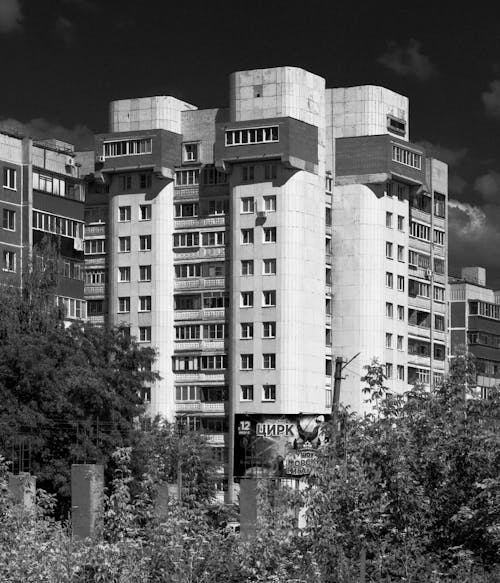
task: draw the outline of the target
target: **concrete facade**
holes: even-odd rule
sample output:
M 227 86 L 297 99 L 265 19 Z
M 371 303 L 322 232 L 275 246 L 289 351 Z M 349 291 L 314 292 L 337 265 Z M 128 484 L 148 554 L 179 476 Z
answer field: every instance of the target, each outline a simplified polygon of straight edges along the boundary
M 389 387 L 400 391 L 416 380 L 432 387 L 445 371 L 443 350 L 446 344 L 447 198 L 447 168 L 410 142 L 408 99 L 384 88 L 369 86 L 326 90 L 323 78 L 293 66 L 236 72 L 230 78 L 229 108 L 203 110 L 166 96 L 112 102 L 109 133 L 96 136 L 94 166 L 88 152 L 78 157 L 88 170 L 88 192 L 86 210 L 86 292 L 90 319 L 100 325 L 125 323 L 140 341 L 157 348 L 161 380 L 144 391 L 152 413 L 183 421 L 190 429 L 200 429 L 219 450 L 226 477 L 232 475 L 232 448 L 236 417 L 255 420 L 324 416 L 332 409 L 332 357 L 348 358 L 362 352 L 347 369 L 340 400 L 363 412 L 362 369 L 374 356 L 387 366 Z

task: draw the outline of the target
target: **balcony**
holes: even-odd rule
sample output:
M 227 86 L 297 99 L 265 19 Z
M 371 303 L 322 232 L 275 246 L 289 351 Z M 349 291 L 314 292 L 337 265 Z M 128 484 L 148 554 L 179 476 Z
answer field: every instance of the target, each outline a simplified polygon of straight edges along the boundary
M 213 309 L 194 310 L 178 311 L 174 311 L 174 318 L 176 321 L 187 320 L 221 320 L 225 319 L 225 308 Z
M 85 285 L 84 288 L 84 294 L 86 298 L 93 297 L 104 297 L 105 293 L 105 284 L 99 284 L 97 285 Z
M 175 280 L 174 285 L 174 290 L 187 289 L 198 289 L 202 288 L 204 289 L 211 288 L 209 289 L 215 288 L 219 289 L 225 287 L 225 278 L 224 277 L 220 278 L 197 278 L 179 279 Z
M 195 402 L 176 403 L 175 407 L 177 412 L 192 412 L 203 413 L 218 414 L 225 415 L 225 402 L 207 402 L 193 401 Z
M 174 381 L 177 383 L 199 383 L 203 382 L 218 383 L 225 383 L 226 379 L 226 375 L 224 371 L 216 371 L 218 372 L 198 371 L 174 372 Z
M 102 224 L 85 225 L 84 234 L 85 232 L 85 239 L 94 238 L 92 237 L 97 237 L 101 238 L 106 236 L 107 227 L 105 223 L 100 223 Z
M 198 199 L 199 195 L 199 191 L 198 186 L 194 187 L 193 186 L 185 187 L 177 187 L 177 185 L 174 189 L 174 200 L 194 200 Z
M 202 218 L 175 218 L 175 229 L 186 229 L 208 227 L 226 226 L 229 222 L 227 215 L 220 215 L 222 216 L 217 216 Z
M 224 445 L 225 441 L 225 435 L 227 434 L 203 434 L 209 445 Z
M 189 260 L 207 258 L 218 258 L 225 259 L 225 247 L 201 247 L 192 251 L 184 252 L 178 252 L 174 250 L 174 261 Z
M 203 340 L 199 340 L 175 341 L 174 349 L 175 351 L 196 350 L 224 350 L 225 346 L 225 342 L 223 339 L 219 340 Z

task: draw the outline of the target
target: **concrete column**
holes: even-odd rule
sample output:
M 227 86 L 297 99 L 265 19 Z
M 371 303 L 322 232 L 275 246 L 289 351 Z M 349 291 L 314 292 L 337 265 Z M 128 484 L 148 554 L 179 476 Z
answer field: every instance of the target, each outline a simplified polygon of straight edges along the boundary
M 104 470 L 103 465 L 93 464 L 73 464 L 71 471 L 72 520 L 72 531 L 73 537 L 82 539 L 95 536 L 102 520 L 103 510 Z
M 25 471 L 18 474 L 9 474 L 8 483 L 8 487 L 14 504 L 22 506 L 24 510 L 29 511 L 34 510 L 36 493 L 36 478 Z
M 240 483 L 239 503 L 240 511 L 240 533 L 242 538 L 248 539 L 254 536 L 257 524 L 257 479 L 253 478 L 241 478 Z

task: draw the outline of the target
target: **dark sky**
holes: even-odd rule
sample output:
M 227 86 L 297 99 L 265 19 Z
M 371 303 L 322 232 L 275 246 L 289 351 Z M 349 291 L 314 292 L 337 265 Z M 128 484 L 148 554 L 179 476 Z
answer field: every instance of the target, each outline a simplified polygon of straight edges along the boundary
M 500 289 L 500 40 L 499 25 L 500 9 L 481 10 L 482 3 L 462 9 L 460 3 L 416 2 L 351 2 L 328 0 L 289 1 L 273 0 L 190 0 L 178 1 L 160 0 L 0 0 L 0 118 L 7 127 L 17 126 L 38 137 L 56 136 L 85 146 L 92 132 L 106 131 L 108 102 L 113 99 L 151 95 L 173 95 L 203 108 L 228 105 L 228 74 L 237 70 L 283 65 L 299 66 L 325 77 L 328 87 L 370 84 L 383 85 L 410 98 L 410 140 L 424 144 L 450 165 L 450 273 L 457 273 L 461 265 L 482 265 L 488 269 L 488 284 Z

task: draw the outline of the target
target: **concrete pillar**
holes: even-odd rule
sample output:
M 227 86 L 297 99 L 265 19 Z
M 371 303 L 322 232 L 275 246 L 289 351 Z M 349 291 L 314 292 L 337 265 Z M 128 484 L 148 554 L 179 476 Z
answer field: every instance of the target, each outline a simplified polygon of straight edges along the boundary
M 103 466 L 98 464 L 73 464 L 71 470 L 72 521 L 72 531 L 73 537 L 82 539 L 95 536 L 101 523 L 103 514 L 104 472 Z
M 36 478 L 25 471 L 18 474 L 9 474 L 8 482 L 8 486 L 14 505 L 21 505 L 25 511 L 31 511 L 35 509 L 36 487 Z
M 257 524 L 257 479 L 253 478 L 242 478 L 240 481 L 239 504 L 240 512 L 240 533 L 242 538 L 248 539 L 254 536 Z

